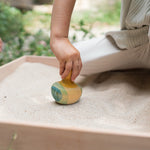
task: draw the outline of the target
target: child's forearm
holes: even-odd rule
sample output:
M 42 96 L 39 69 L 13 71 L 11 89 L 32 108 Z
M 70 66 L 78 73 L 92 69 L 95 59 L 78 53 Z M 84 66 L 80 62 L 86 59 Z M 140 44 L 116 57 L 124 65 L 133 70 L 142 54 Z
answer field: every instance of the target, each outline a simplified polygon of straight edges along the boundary
M 64 38 L 63 37 L 65 38 L 66 37 L 67 39 L 68 35 L 70 22 L 71 16 L 74 6 L 76 0 L 55 0 L 54 2 L 52 14 L 51 27 L 51 39 L 59 37 L 62 38 L 60 37 Z
M 76 0 L 55 0 L 54 3 L 52 15 L 51 26 L 51 31 L 50 44 L 52 52 L 54 53 L 59 62 L 60 74 L 62 78 L 62 79 L 66 78 L 68 74 L 72 71 L 71 80 L 75 80 L 75 79 L 79 74 L 81 70 L 82 66 L 82 63 L 79 51 L 71 44 L 68 38 L 69 27 L 70 23 L 71 16 L 74 6 Z

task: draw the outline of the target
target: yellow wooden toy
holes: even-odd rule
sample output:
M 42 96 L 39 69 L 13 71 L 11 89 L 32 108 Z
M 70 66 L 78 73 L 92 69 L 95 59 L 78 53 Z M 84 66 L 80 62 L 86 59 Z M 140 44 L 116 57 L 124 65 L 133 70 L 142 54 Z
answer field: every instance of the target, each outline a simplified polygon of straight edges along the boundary
M 78 101 L 81 96 L 82 92 L 82 88 L 77 84 L 76 84 L 72 81 L 71 80 L 71 76 L 72 72 L 70 72 L 68 76 L 64 79 L 60 81 L 54 83 L 51 88 L 51 92 L 53 97 L 57 103 L 62 104 L 72 104 Z

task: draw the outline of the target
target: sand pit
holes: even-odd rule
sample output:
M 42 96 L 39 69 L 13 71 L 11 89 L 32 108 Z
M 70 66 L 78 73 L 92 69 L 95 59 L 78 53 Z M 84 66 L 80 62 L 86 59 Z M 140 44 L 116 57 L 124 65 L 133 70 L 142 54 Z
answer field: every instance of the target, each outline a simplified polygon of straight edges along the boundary
M 146 132 L 150 132 L 150 71 L 146 70 L 136 70 L 132 71 L 112 72 L 103 73 L 86 77 L 79 76 L 76 82 L 80 84 L 83 88 L 83 94 L 79 102 L 72 105 L 59 105 L 55 103 L 51 95 L 50 89 L 52 84 L 56 81 L 60 80 L 59 71 L 57 68 L 38 63 L 24 63 L 16 69 L 16 71 L 10 75 L 0 82 L 0 120 L 5 121 L 3 120 L 27 121 L 25 122 L 42 123 L 62 126 L 73 127 L 85 127 L 97 129 L 104 129 L 125 130 Z

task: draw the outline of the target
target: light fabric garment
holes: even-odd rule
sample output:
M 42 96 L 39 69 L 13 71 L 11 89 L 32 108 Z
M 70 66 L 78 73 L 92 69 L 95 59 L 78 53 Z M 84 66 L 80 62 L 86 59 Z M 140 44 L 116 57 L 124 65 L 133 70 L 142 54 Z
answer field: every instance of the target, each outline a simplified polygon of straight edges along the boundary
M 150 68 L 150 48 L 148 32 L 150 23 L 150 0 L 122 0 L 121 17 L 121 30 L 119 31 L 109 32 L 102 38 L 94 38 L 90 40 L 78 42 L 73 45 L 79 50 L 81 57 L 83 65 L 81 72 L 82 75 L 85 75 L 97 73 L 112 70 L 124 69 L 139 68 Z
M 150 0 L 122 0 L 121 17 L 121 31 L 115 32 L 108 32 L 107 35 L 108 37 L 110 34 L 115 41 L 117 45 L 120 49 L 131 49 L 144 44 L 148 43 L 149 39 L 148 38 L 148 33 L 150 22 Z

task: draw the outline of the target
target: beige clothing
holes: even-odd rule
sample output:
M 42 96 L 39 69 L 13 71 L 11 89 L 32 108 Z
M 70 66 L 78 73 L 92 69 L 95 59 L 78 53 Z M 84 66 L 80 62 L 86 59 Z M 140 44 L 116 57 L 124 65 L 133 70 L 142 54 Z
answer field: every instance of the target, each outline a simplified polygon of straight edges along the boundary
M 86 75 L 103 72 L 112 70 L 116 70 L 136 68 L 150 68 L 150 46 L 149 42 L 148 33 L 150 22 L 150 0 L 122 0 L 121 17 L 121 29 L 120 31 L 108 32 L 105 37 L 101 38 L 94 38 L 90 40 L 78 42 L 73 45 L 79 50 L 81 57 L 81 58 L 83 65 L 81 72 L 82 75 Z
M 120 49 L 131 49 L 145 44 L 149 42 L 148 36 L 148 32 L 150 23 L 150 0 L 122 0 L 121 17 L 121 31 L 113 32 L 108 32 L 107 35 L 108 36 L 110 35 L 115 41 L 117 45 Z

